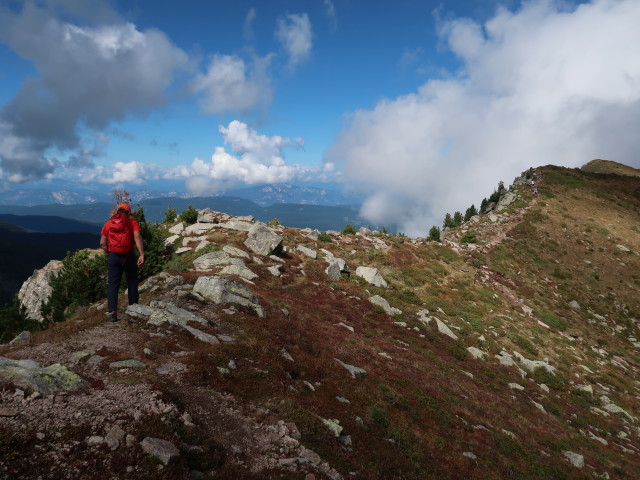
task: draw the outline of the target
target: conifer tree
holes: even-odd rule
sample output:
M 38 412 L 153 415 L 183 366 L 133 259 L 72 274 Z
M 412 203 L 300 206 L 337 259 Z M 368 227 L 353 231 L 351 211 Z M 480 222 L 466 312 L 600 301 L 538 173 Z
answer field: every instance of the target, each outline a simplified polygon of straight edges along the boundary
M 460 211 L 456 211 L 455 213 L 454 211 L 453 221 L 455 227 L 462 225 L 463 221 L 463 217 Z
M 446 214 L 443 223 L 443 228 L 451 228 L 455 226 L 451 214 L 447 213 Z
M 427 236 L 427 241 L 433 241 L 440 242 L 440 235 L 441 233 L 440 228 L 434 225 L 429 231 L 428 238 Z
M 478 212 L 474 204 L 473 204 L 465 211 L 464 221 L 467 222 L 474 216 L 478 214 Z

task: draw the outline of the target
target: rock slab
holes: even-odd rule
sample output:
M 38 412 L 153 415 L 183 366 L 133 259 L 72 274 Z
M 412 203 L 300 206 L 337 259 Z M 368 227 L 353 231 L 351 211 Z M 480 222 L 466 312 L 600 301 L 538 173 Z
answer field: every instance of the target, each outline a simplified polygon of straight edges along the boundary
M 217 276 L 200 276 L 194 286 L 193 291 L 199 294 L 204 298 L 217 304 L 226 303 L 236 303 L 254 309 L 260 318 L 264 318 L 265 314 L 264 309 L 260 306 L 258 297 L 252 292 L 242 285 L 229 279 Z

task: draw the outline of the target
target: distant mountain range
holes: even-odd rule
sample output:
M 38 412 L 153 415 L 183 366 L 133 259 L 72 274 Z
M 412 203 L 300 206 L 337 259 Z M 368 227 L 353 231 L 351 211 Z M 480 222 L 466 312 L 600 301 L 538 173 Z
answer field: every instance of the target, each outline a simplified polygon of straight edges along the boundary
M 305 186 L 297 186 L 289 184 L 272 184 L 236 189 L 210 196 L 212 197 L 229 196 L 249 200 L 263 207 L 275 204 L 293 203 L 309 205 L 320 205 L 331 206 L 360 204 L 360 198 L 354 193 L 344 193 L 336 189 Z M 112 191 L 106 191 L 100 192 L 45 189 L 11 189 L 0 192 L 0 205 L 7 205 L 28 206 L 58 204 L 63 205 L 72 205 L 102 203 L 110 203 L 112 198 Z M 194 198 L 186 192 L 154 190 L 138 190 L 129 192 L 133 202 L 140 202 L 155 198 L 179 198 L 183 199 Z
M 198 209 L 208 208 L 233 215 L 253 215 L 255 219 L 266 222 L 277 218 L 282 224 L 290 227 L 303 228 L 308 227 L 320 230 L 342 230 L 347 223 L 357 227 L 365 225 L 364 220 L 360 219 L 358 206 L 334 206 L 302 204 L 287 204 L 281 203 L 263 207 L 249 200 L 236 197 L 220 196 L 218 197 L 168 198 L 155 198 L 140 201 L 147 221 L 162 221 L 169 205 L 179 213 L 183 211 L 190 205 Z M 0 205 L 0 214 L 48 216 L 55 216 L 84 222 L 84 232 L 89 227 L 86 223 L 102 224 L 109 217 L 112 207 L 112 203 L 94 203 L 90 204 L 64 205 L 58 204 L 26 206 L 12 205 Z M 37 230 L 33 222 L 23 221 L 20 225 L 28 229 Z M 17 224 L 10 220 L 0 218 L 0 221 Z

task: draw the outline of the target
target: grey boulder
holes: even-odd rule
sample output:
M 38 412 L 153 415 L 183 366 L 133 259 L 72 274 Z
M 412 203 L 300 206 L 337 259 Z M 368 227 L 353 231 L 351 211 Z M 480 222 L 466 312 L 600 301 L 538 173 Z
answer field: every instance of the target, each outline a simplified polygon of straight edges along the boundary
M 266 256 L 279 253 L 282 249 L 283 236 L 277 234 L 265 224 L 261 222 L 257 222 L 248 230 L 248 237 L 244 244 L 253 252 L 260 255 Z
M 229 279 L 217 276 L 200 276 L 194 285 L 193 292 L 200 294 L 202 297 L 217 304 L 228 303 L 236 303 L 254 309 L 260 318 L 264 318 L 265 314 L 264 309 L 260 306 L 258 297 L 252 292 L 242 285 Z

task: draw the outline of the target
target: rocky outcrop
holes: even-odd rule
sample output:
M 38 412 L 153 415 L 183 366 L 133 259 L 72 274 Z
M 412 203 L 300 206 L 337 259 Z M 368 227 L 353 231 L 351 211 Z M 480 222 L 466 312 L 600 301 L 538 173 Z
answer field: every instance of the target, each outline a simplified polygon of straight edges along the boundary
M 514 192 L 510 191 L 500 197 L 499 201 L 495 207 L 495 211 L 500 211 L 506 208 L 518 199 L 518 195 Z
M 40 321 L 44 321 L 40 312 L 41 304 L 47 301 L 52 291 L 49 281 L 52 277 L 61 273 L 63 269 L 63 262 L 56 260 L 52 260 L 41 269 L 35 270 L 31 277 L 24 282 L 18 294 L 18 297 L 22 305 L 26 308 L 28 317 Z
M 261 255 L 266 256 L 279 253 L 282 249 L 282 244 L 284 237 L 276 234 L 274 231 L 265 224 L 257 221 L 248 231 L 248 237 L 244 243 L 252 252 Z
M 193 263 L 197 271 L 207 271 L 211 270 L 215 267 L 233 265 L 244 266 L 244 262 L 240 259 L 236 258 L 232 258 L 229 254 L 223 251 L 218 251 L 214 252 L 210 252 L 195 259 Z
M 193 291 L 201 296 L 206 300 L 211 301 L 217 304 L 226 303 L 234 303 L 251 308 L 257 313 L 259 317 L 264 318 L 265 314 L 264 309 L 260 306 L 258 297 L 252 292 L 242 285 L 231 280 L 217 276 L 200 276 L 194 286 Z

